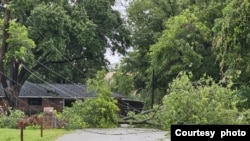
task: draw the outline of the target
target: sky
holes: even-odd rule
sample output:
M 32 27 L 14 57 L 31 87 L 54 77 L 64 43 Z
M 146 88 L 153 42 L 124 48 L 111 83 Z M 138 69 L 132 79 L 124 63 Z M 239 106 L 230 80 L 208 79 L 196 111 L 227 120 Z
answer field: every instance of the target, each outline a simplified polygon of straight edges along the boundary
M 105 54 L 106 58 L 110 61 L 110 64 L 114 64 L 119 63 L 122 57 L 122 56 L 117 53 L 116 52 L 113 56 L 110 50 L 108 50 Z

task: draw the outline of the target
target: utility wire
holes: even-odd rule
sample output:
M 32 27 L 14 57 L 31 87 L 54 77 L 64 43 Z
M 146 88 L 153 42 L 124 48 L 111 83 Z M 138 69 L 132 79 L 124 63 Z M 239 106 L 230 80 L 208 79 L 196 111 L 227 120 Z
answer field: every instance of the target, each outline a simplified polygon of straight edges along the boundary
M 27 101 L 26 103 L 25 101 L 21 99 L 17 96 L 13 94 L 12 95 L 13 97 L 19 100 L 19 102 L 24 103 L 24 104 L 29 106 L 29 108 L 37 112 L 41 112 L 41 111 L 37 109 L 39 108 L 35 108 L 35 107 L 28 104 L 27 105 Z M 0 73 L 10 80 L 14 82 L 19 86 L 22 87 L 22 85 L 16 81 L 2 73 L 1 71 Z M 57 106 L 58 106 L 58 105 L 52 102 L 50 103 Z M 25 90 L 23 90 L 27 92 L 29 91 Z
M 63 76 L 51 69 L 42 63 L 35 59 L 35 61 L 51 72 L 55 74 L 55 75 L 60 77 L 73 84 L 81 88 L 84 88 L 79 85 L 70 80 L 67 79 Z
M 52 72 L 56 75 L 63 78 L 64 79 L 72 83 L 73 84 L 78 86 L 82 88 L 82 87 L 78 85 L 73 82 L 68 80 L 64 77 L 61 75 L 60 75 L 51 69 L 49 68 L 48 67 L 37 60 L 35 61 L 47 69 Z M 118 105 L 122 106 L 123 107 L 129 107 L 127 108 L 132 109 L 138 112 L 140 112 L 138 109 L 130 105 L 129 105 L 123 101 L 122 102 L 123 104 L 118 103 Z
M 134 107 L 130 105 L 127 105 L 127 103 L 123 101 L 122 102 L 123 104 L 118 103 L 118 105 L 122 106 L 123 107 L 128 107 L 128 108 L 136 110 L 138 112 L 140 111 L 138 110 Z M 37 62 L 47 69 L 60 77 L 64 78 L 65 80 L 65 78 L 57 73 L 46 66 L 37 60 L 36 59 Z M 74 83 L 75 82 L 70 81 L 72 84 L 77 86 L 81 88 L 83 88 L 81 86 Z M 38 77 L 37 74 L 36 76 Z M 68 81 L 67 78 L 66 80 Z
M 22 67 L 32 74 L 37 78 L 42 81 L 54 88 L 67 95 L 75 99 L 76 99 L 76 98 L 62 90 L 54 86 L 48 82 L 44 80 L 38 76 L 34 74 L 32 70 L 28 69 L 25 65 L 22 65 Z M 68 90 L 75 94 L 79 96 L 81 96 L 81 95 L 75 92 L 68 89 L 66 90 Z
M 66 78 L 61 75 L 60 75 L 51 69 L 49 68 L 48 67 L 37 60 L 35 61 L 44 67 L 58 76 L 63 78 L 68 81 L 72 83 L 72 84 L 82 88 L 80 85 L 78 85 L 75 83 L 66 79 Z M 138 109 L 132 106 L 127 104 L 126 102 L 122 101 L 123 104 L 118 103 L 118 105 L 122 106 L 123 107 L 129 107 L 127 108 L 132 109 L 138 112 L 140 112 Z
M 39 109 L 27 104 L 27 102 L 21 99 L 17 96 L 13 95 L 13 96 L 21 102 L 25 104 L 26 105 L 27 105 L 33 110 L 37 112 L 42 112 L 39 110 L 37 110 Z M 129 105 L 126 103 L 122 101 L 122 103 L 117 103 L 118 105 L 124 108 L 130 107 L 128 108 L 131 109 L 132 109 L 138 112 L 139 112 L 136 108 L 130 105 Z M 10 80 L 14 82 L 19 86 L 22 87 L 22 85 L 16 81 L 12 79 L 4 74 L 0 72 L 0 73 Z M 50 101 L 50 104 L 55 105 L 53 106 L 57 107 L 59 106 L 55 103 Z M 26 70 L 28 71 L 32 73 L 30 70 Z M 49 84 L 47 81 L 43 80 L 44 81 Z M 30 83 L 33 85 L 36 85 L 32 83 Z M 24 89 L 24 90 L 28 92 L 28 91 Z M 23 68 L 27 69 L 26 67 Z M 39 79 L 41 79 L 40 76 Z M 52 86 L 54 87 L 53 84 Z

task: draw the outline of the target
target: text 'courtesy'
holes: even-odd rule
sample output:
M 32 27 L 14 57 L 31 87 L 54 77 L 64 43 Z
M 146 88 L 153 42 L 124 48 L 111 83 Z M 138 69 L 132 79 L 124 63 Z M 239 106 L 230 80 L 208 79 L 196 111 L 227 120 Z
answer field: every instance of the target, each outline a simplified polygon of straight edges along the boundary
M 242 141 L 248 141 L 250 137 L 250 125 L 171 125 L 171 141 L 179 141 L 183 139 L 201 139 L 204 141 L 209 141 L 213 140 L 220 141 L 225 141 L 233 138 L 234 139 L 239 139 Z

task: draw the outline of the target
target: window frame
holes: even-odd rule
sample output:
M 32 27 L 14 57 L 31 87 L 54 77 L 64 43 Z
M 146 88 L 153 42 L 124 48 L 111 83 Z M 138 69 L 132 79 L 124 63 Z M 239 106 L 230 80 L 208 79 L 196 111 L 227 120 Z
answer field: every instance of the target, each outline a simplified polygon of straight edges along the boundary
M 31 106 L 42 106 L 42 98 L 28 98 L 28 105 Z

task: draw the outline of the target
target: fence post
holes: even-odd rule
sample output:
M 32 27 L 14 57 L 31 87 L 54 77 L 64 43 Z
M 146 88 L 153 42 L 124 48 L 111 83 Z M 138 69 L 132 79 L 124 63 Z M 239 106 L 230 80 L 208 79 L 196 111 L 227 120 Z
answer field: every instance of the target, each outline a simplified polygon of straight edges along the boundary
M 23 141 L 23 133 L 24 125 L 22 120 L 21 122 L 21 128 L 19 129 L 21 129 L 20 133 L 21 141 Z
M 41 130 L 41 137 L 43 137 L 43 117 L 41 117 L 41 126 L 40 124 L 41 128 L 40 127 Z

